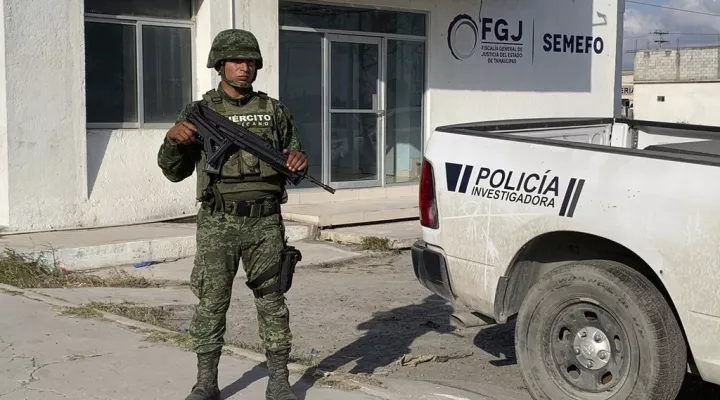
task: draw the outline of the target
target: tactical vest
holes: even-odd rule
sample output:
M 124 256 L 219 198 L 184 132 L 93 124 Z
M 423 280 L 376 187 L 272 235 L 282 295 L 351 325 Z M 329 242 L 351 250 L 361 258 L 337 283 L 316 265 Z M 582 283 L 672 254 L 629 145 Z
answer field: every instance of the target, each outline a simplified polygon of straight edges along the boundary
M 281 193 L 283 189 L 283 181 L 282 176 L 266 163 L 249 153 L 244 151 L 236 149 L 226 156 L 220 175 L 211 182 L 210 176 L 205 173 L 198 173 L 198 200 L 202 197 L 204 191 L 210 183 L 216 195 L 221 194 L 258 191 L 265 191 Z M 281 142 L 276 124 L 274 104 L 265 93 L 258 92 L 256 97 L 243 106 L 238 106 L 229 102 L 225 102 L 217 90 L 213 89 L 204 94 L 203 98 L 210 108 L 232 121 L 245 127 L 252 132 L 270 141 L 275 148 L 281 150 Z M 198 167 L 198 171 L 204 171 L 207 155 L 203 151 Z

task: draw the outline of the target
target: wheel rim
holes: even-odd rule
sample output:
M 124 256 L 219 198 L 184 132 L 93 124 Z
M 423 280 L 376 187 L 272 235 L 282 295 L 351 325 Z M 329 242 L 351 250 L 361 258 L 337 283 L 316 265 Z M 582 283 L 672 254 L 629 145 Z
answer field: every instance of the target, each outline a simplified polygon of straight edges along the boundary
M 553 338 L 547 343 L 552 343 L 550 350 L 553 362 L 564 381 L 576 389 L 583 392 L 600 393 L 611 389 L 623 381 L 628 371 L 629 360 L 627 336 L 617 319 L 608 311 L 594 304 L 587 303 L 571 304 L 561 310 L 555 319 L 550 332 Z

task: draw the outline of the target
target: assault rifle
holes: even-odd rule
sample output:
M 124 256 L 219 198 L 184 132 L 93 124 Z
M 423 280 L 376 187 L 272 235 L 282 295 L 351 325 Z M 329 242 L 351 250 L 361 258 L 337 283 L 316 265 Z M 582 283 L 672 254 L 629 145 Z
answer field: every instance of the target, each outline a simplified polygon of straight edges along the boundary
M 285 176 L 287 181 L 297 186 L 304 178 L 334 195 L 335 190 L 307 174 L 307 168 L 302 171 L 290 171 L 287 166 L 287 157 L 280 151 L 274 148 L 269 141 L 253 133 L 246 128 L 232 122 L 227 118 L 209 108 L 205 102 L 201 100 L 188 116 L 188 120 L 198 128 L 198 139 L 203 142 L 207 158 L 205 173 L 219 175 L 226 158 L 227 152 L 232 146 L 236 146 L 242 150 L 249 152 L 268 164 L 274 169 Z

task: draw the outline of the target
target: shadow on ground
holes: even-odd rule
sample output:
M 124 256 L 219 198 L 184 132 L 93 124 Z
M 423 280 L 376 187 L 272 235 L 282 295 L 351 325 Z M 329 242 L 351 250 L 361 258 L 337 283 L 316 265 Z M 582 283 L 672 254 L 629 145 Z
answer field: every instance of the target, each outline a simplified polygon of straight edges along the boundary
M 515 321 L 511 321 L 505 324 L 491 325 L 481 330 L 476 336 L 474 340 L 474 345 L 488 353 L 500 359 L 488 361 L 492 365 L 498 367 L 513 365 L 517 364 L 514 342 Z
M 239 379 L 222 389 L 221 390 L 221 399 L 227 399 L 238 393 L 257 381 L 267 377 L 266 363 L 261 363 L 253 368 L 253 369 L 244 373 Z
M 399 307 L 386 312 L 373 313 L 373 318 L 358 325 L 357 329 L 366 331 L 362 337 L 320 361 L 317 367 L 308 369 L 301 379 L 293 388 L 299 399 L 304 398 L 308 389 L 312 386 L 313 375 L 317 369 L 326 372 L 334 372 L 345 365 L 354 363 L 353 367 L 347 372 L 351 374 L 374 374 L 379 369 L 390 365 L 411 351 L 410 347 L 416 339 L 430 332 L 437 332 L 443 334 L 452 332 L 454 328 L 449 323 L 453 308 L 448 302 L 438 296 L 432 295 L 424 299 L 422 303 Z
M 251 370 L 246 372 L 236 381 L 221 389 L 221 399 L 228 399 L 245 389 L 257 381 L 267 378 L 268 374 L 267 368 L 267 364 L 263 362 L 257 365 Z M 307 392 L 311 386 L 308 382 L 298 382 L 294 385 L 293 389 L 299 400 L 305 400 Z
M 517 360 L 514 343 L 515 339 L 515 321 L 510 321 L 506 324 L 492 325 L 483 329 L 477 334 L 474 340 L 474 345 L 481 349 L 500 359 L 498 360 L 490 360 L 489 364 L 499 367 L 517 364 Z M 692 375 L 687 375 L 682 388 L 676 400 L 715 399 L 720 399 L 720 386 L 712 384 L 702 381 L 699 377 Z

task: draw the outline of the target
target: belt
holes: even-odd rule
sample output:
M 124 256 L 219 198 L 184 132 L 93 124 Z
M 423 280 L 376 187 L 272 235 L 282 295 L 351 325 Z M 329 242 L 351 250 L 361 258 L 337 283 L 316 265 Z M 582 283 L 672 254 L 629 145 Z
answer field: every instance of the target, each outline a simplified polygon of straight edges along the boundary
M 281 213 L 281 205 L 279 200 L 275 199 L 259 199 L 261 200 L 249 201 L 225 201 L 225 212 L 231 215 L 242 217 L 254 217 L 254 218 L 267 216 Z

